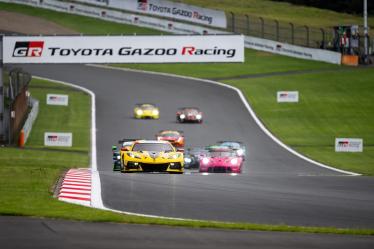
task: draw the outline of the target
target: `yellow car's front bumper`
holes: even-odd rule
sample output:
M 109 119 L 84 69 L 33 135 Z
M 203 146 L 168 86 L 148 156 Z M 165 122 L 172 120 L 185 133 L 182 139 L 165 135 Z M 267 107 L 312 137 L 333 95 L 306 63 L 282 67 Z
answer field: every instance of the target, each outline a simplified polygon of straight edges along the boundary
M 122 172 L 128 173 L 129 172 L 158 172 L 177 173 L 182 174 L 184 171 L 184 166 L 182 162 L 175 162 L 155 163 L 148 163 L 137 161 L 126 161 L 124 165 Z
M 134 117 L 138 119 L 148 119 L 146 118 L 153 119 L 159 119 L 159 114 L 156 114 L 152 111 L 144 111 L 140 114 L 136 112 L 138 111 L 134 111 Z

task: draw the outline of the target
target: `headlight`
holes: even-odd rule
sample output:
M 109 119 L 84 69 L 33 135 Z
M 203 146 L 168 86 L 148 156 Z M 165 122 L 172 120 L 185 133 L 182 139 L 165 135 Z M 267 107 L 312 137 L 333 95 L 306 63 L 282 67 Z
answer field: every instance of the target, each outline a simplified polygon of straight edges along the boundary
M 120 160 L 122 158 L 119 156 L 117 156 L 117 160 Z
M 203 117 L 199 114 L 197 114 L 196 117 L 196 119 L 201 119 Z
M 140 159 L 142 158 L 138 155 L 134 153 L 129 152 L 128 155 L 129 156 L 133 158 L 136 158 Z
M 139 109 L 139 110 L 136 111 L 137 116 L 138 115 L 142 115 L 143 113 L 143 111 Z
M 202 161 L 202 163 L 206 165 L 207 164 L 209 163 L 209 158 L 203 158 Z
M 244 155 L 244 150 L 242 149 L 238 149 L 237 151 L 237 155 L 240 156 Z
M 180 154 L 175 154 L 171 155 L 167 158 L 170 159 L 176 159 L 180 157 L 182 155 Z
M 237 158 L 233 158 L 232 160 L 231 158 L 231 162 L 230 160 L 231 164 L 235 164 L 234 165 L 238 163 L 238 159 Z
M 159 113 L 159 111 L 157 110 L 153 110 L 152 113 L 154 115 L 158 115 Z
M 179 117 L 181 118 L 179 119 L 185 119 L 186 115 L 185 117 L 185 114 L 181 114 Z
M 191 163 L 192 161 L 192 159 L 187 157 L 184 158 L 185 163 Z

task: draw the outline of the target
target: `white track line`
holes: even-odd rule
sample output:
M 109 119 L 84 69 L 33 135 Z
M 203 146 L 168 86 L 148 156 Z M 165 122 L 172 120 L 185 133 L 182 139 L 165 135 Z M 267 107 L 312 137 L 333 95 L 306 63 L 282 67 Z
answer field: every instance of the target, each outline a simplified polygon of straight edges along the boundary
M 188 219 L 168 217 L 128 212 L 108 208 L 103 205 L 101 193 L 101 186 L 100 177 L 97 167 L 96 129 L 96 111 L 95 94 L 89 89 L 70 83 L 38 76 L 33 76 L 33 77 L 58 83 L 76 88 L 88 93 L 91 97 L 91 173 L 92 181 L 91 200 L 90 205 L 95 208 L 106 210 L 129 215 L 134 215 L 144 217 L 169 219 L 174 220 L 195 221 L 192 219 Z M 106 69 L 127 71 L 166 76 L 192 80 L 214 84 L 229 88 L 237 92 L 243 103 L 252 117 L 262 130 L 266 134 L 274 141 L 282 147 L 289 151 L 291 153 L 317 166 L 332 170 L 338 172 L 353 176 L 359 176 L 360 174 L 355 173 L 334 168 L 315 161 L 300 154 L 284 144 L 272 134 L 266 128 L 258 118 L 246 100 L 242 92 L 238 88 L 215 81 L 171 74 L 167 73 L 152 72 L 140 70 L 119 68 L 102 65 L 87 64 L 88 66 Z M 73 186 L 70 188 L 77 188 Z M 77 204 L 81 204 L 78 201 Z

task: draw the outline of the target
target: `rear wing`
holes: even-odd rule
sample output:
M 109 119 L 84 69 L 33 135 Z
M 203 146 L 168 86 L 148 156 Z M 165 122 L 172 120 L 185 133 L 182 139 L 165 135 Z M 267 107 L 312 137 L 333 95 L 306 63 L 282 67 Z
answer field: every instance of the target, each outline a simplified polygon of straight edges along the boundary
M 177 131 L 179 133 L 184 136 L 184 131 L 180 130 L 161 130 L 156 134 L 158 135 L 162 133 L 163 132 L 168 131 L 173 132 Z

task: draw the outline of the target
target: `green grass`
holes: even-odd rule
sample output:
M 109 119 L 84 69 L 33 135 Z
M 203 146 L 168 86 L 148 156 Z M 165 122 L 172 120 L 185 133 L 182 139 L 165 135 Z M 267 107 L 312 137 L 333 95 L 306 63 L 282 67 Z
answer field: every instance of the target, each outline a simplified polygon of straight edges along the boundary
M 330 227 L 303 227 L 280 225 L 268 225 L 241 223 L 229 223 L 202 221 L 185 221 L 158 219 L 124 215 L 78 206 L 57 201 L 52 196 L 51 188 L 63 170 L 73 167 L 84 167 L 88 166 L 89 123 L 89 96 L 68 88 L 34 79 L 31 88 L 32 95 L 41 97 L 41 111 L 38 121 L 34 124 L 33 132 L 25 149 L 7 148 L 0 148 L 0 215 L 22 215 L 83 220 L 88 221 L 133 223 L 196 227 L 251 230 L 374 235 L 374 230 L 328 228 Z M 373 143 L 373 103 L 373 70 L 361 71 L 313 74 L 300 76 L 276 77 L 235 81 L 229 82 L 243 89 L 255 110 L 270 129 L 284 141 L 303 153 L 315 159 L 331 164 L 339 164 L 341 168 L 373 175 L 373 153 L 372 147 Z M 335 69 L 339 66 L 302 60 L 246 50 L 246 64 L 197 64 L 181 65 L 177 64 L 155 65 L 147 64 L 126 66 L 138 69 L 172 73 L 204 78 L 231 77 L 240 75 L 312 69 Z M 82 33 L 91 34 L 124 33 L 155 34 L 159 32 L 127 25 L 116 24 L 85 17 L 66 14 L 16 5 L 0 3 L 2 9 L 41 17 Z M 73 148 L 62 151 L 43 149 L 41 134 L 51 128 L 62 131 L 71 129 L 81 134 L 73 133 L 74 141 L 78 138 L 79 142 L 73 144 Z M 364 153 L 333 153 L 331 137 L 339 135 L 363 137 L 365 146 Z M 45 95 L 45 91 L 59 93 L 69 92 L 70 103 L 76 105 L 72 111 L 63 112 L 63 108 L 58 106 L 58 116 L 45 105 Z M 275 104 L 275 92 L 280 87 L 284 90 L 301 90 L 301 102 L 297 105 L 287 104 L 281 105 Z M 243 4 L 242 0 L 235 3 L 229 2 L 234 8 L 238 3 Z M 257 6 L 262 1 L 256 1 Z M 280 13 L 278 19 L 282 18 Z M 356 117 L 357 121 L 351 118 Z
M 0 3 L 0 9 L 4 11 L 8 11 L 20 13 L 41 18 L 45 19 L 80 33 L 87 34 L 129 34 L 131 35 L 135 33 L 138 34 L 159 34 L 162 32 L 151 29 L 138 27 L 137 26 L 121 24 L 97 19 L 93 18 L 59 12 L 43 9 L 36 8 L 22 5 L 5 3 Z M 41 29 L 41 33 L 43 32 Z
M 330 227 L 303 227 L 282 225 L 272 225 L 241 223 L 229 223 L 209 221 L 184 221 L 144 217 L 114 213 L 71 204 L 58 201 L 52 196 L 54 184 L 64 170 L 73 167 L 86 167 L 88 163 L 88 154 L 81 152 L 88 151 L 89 141 L 88 133 L 83 130 L 89 130 L 89 111 L 90 101 L 89 96 L 84 93 L 71 88 L 42 80 L 33 79 L 30 88 L 32 96 L 40 100 L 40 114 L 33 128 L 32 135 L 25 149 L 9 148 L 0 148 L 0 215 L 32 216 L 76 220 L 102 222 L 111 222 L 145 224 L 151 224 L 203 228 L 232 229 L 248 230 L 271 231 L 322 233 L 364 235 L 374 235 L 374 229 L 342 229 Z M 80 143 L 73 143 L 73 147 L 69 150 L 57 151 L 53 149 L 46 149 L 41 146 L 41 138 L 44 131 L 49 129 L 56 130 L 72 130 L 73 134 L 83 132 Z M 47 106 L 45 102 L 46 94 L 51 92 L 69 94 L 69 107 Z M 52 122 L 47 121 L 57 119 Z
M 362 69 L 313 74 L 240 80 L 230 80 L 225 82 L 241 89 L 247 97 L 259 117 L 269 129 L 274 134 L 284 142 L 300 152 L 318 161 L 343 169 L 374 176 L 374 69 Z M 364 138 L 364 153 L 334 153 L 334 147 L 335 137 Z M 287 103 L 277 104 L 275 93 L 280 90 L 298 90 L 301 98 L 299 103 Z
M 233 12 L 237 14 L 247 14 L 255 16 L 260 16 L 272 20 L 276 19 L 283 22 L 292 22 L 299 25 L 306 25 L 316 27 L 330 27 L 342 24 L 358 24 L 363 25 L 363 18 L 359 16 L 342 13 L 316 8 L 293 5 L 289 3 L 275 2 L 268 0 L 238 0 L 234 1 L 230 0 L 203 0 L 205 1 L 197 0 L 183 0 L 183 3 L 186 3 L 209 8 L 223 10 L 227 12 Z M 370 16 L 369 19 L 369 25 L 374 27 L 374 17 Z
M 200 78 L 210 78 L 233 77 L 244 75 L 251 75 L 274 72 L 296 71 L 303 70 L 328 69 L 336 69 L 341 67 L 331 64 L 305 60 L 272 54 L 266 52 L 262 52 L 249 49 L 245 49 L 245 63 L 209 63 L 201 64 L 203 63 L 183 64 L 119 64 L 114 66 L 158 72 L 169 73 Z
M 90 96 L 82 91 L 78 91 L 73 88 L 61 85 L 51 84 L 41 80 L 34 80 L 29 89 L 34 97 L 40 100 L 40 104 L 43 109 L 39 114 L 35 124 L 38 128 L 33 131 L 26 145 L 30 145 L 34 148 L 44 147 L 44 132 L 58 131 L 59 132 L 67 132 L 74 131 L 73 136 L 73 148 L 65 147 L 65 149 L 70 150 L 88 152 L 90 137 L 90 122 L 89 124 L 91 107 L 86 103 L 90 101 Z M 63 106 L 46 105 L 46 96 L 48 93 L 59 94 L 69 94 L 69 107 Z

